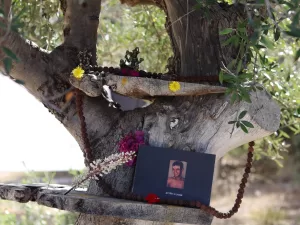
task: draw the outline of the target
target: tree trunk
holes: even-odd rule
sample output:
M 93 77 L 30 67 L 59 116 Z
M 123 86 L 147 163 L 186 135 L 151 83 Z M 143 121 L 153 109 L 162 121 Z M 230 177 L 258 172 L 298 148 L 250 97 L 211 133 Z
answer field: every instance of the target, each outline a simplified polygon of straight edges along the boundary
M 261 100 L 259 103 L 252 94 L 253 104 L 240 103 L 230 106 L 227 98 L 222 95 L 213 95 L 188 97 L 164 98 L 156 99 L 155 103 L 146 109 L 132 112 L 122 113 L 123 118 L 119 120 L 115 128 L 110 130 L 113 134 L 108 135 L 96 145 L 101 151 L 95 151 L 97 157 L 102 157 L 111 153 L 110 147 L 113 148 L 126 133 L 136 130 L 142 130 L 146 132 L 150 146 L 169 147 L 190 151 L 212 153 L 220 157 L 231 149 L 247 142 L 264 136 L 278 128 L 278 108 L 275 103 L 269 104 L 270 97 L 263 92 L 258 94 Z M 166 25 L 173 42 L 175 58 L 173 67 L 175 73 L 181 76 L 210 75 L 219 75 L 221 61 L 226 65 L 236 56 L 237 50 L 233 47 L 222 48 L 220 42 L 219 31 L 228 27 L 236 27 L 237 21 L 246 17 L 241 5 L 223 8 L 215 4 L 209 11 L 210 18 L 206 18 L 201 10 L 190 12 L 197 1 L 175 0 L 166 0 L 165 4 L 170 24 Z M 118 190 L 124 193 L 130 192 L 132 181 L 133 170 L 128 168 L 119 168 L 117 172 L 106 177 L 105 180 Z M 162 224 L 165 222 L 146 222 L 117 218 L 109 218 L 87 215 L 81 215 L 77 224 Z M 248 110 L 247 118 L 258 127 L 247 135 L 240 131 L 235 131 L 230 139 L 231 126 L 226 123 L 235 118 L 237 113 L 245 109 Z M 101 193 L 101 188 L 95 181 L 90 184 L 90 191 L 95 194 Z M 170 122 L 175 118 L 179 119 L 179 124 L 174 130 L 169 128 Z M 260 108 L 265 112 L 275 111 L 276 113 L 269 118 L 256 110 Z M 211 224 L 211 216 L 208 215 L 200 224 Z M 272 128 L 268 127 L 271 123 Z
M 83 110 L 86 120 L 88 137 L 91 143 L 92 155 L 93 159 L 102 158 L 118 151 L 118 143 L 128 133 L 138 130 L 143 130 L 150 146 L 169 147 L 186 151 L 203 152 L 215 154 L 219 158 L 231 149 L 248 142 L 270 134 L 278 128 L 279 122 L 279 108 L 265 91 L 251 93 L 252 104 L 241 102 L 230 105 L 228 97 L 221 94 L 185 97 L 157 97 L 154 103 L 146 108 L 125 112 L 109 107 L 107 102 L 101 97 L 91 97 L 85 96 L 83 100 Z M 65 42 L 48 55 L 35 49 L 40 54 L 36 60 L 36 54 L 24 55 L 32 51 L 32 47 L 22 42 L 21 47 L 13 49 L 13 40 L 21 41 L 19 37 L 6 42 L 26 65 L 31 59 L 38 65 L 33 68 L 28 66 L 21 73 L 22 63 L 15 65 L 11 75 L 25 81 L 25 86 L 53 112 L 75 138 L 83 149 L 80 125 L 74 100 L 66 104 L 61 96 L 71 87 L 68 81 L 70 72 L 78 63 L 77 52 L 86 48 L 94 54 L 96 47 L 96 38 L 101 0 L 68 0 L 63 2 L 65 14 L 65 26 L 64 30 Z M 162 4 L 168 16 L 166 27 L 172 41 L 174 53 L 173 67 L 176 74 L 180 76 L 205 76 L 218 75 L 221 63 L 227 64 L 236 56 L 237 50 L 233 47 L 222 47 L 220 38 L 218 34 L 220 30 L 230 27 L 236 27 L 238 20 L 247 18 L 242 5 L 230 6 L 221 6 L 217 3 L 208 8 L 197 10 L 192 9 L 197 4 L 197 0 L 167 0 Z M 105 181 L 118 191 L 124 193 L 130 193 L 134 169 L 127 167 L 120 167 L 114 172 L 104 177 Z M 164 224 L 157 222 L 148 222 L 137 220 L 106 217 L 81 214 L 77 221 L 77 225 L 98 224 Z M 235 120 L 237 114 L 243 110 L 248 111 L 245 119 L 253 123 L 255 127 L 247 135 L 240 130 L 235 129 L 230 136 L 232 126 L 228 125 L 228 121 Z M 99 183 L 91 182 L 88 193 L 98 195 L 104 194 Z M 209 225 L 213 218 L 207 214 L 200 224 Z M 178 125 L 170 130 L 170 122 L 178 118 Z M 31 78 L 23 75 L 34 74 Z M 53 100 L 53 95 L 58 97 Z

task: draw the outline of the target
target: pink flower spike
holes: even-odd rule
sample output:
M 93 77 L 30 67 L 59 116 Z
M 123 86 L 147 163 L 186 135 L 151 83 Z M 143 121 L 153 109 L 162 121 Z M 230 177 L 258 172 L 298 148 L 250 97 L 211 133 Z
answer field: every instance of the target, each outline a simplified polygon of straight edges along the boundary
M 137 131 L 134 133 L 130 133 L 125 136 L 119 143 L 119 152 L 125 152 L 123 153 L 130 152 L 130 151 L 137 152 L 138 150 L 140 145 L 144 145 L 145 144 L 144 139 L 144 132 L 142 131 Z M 136 161 L 136 157 L 133 158 L 133 159 L 127 162 L 128 167 L 129 166 L 133 166 L 134 165 Z

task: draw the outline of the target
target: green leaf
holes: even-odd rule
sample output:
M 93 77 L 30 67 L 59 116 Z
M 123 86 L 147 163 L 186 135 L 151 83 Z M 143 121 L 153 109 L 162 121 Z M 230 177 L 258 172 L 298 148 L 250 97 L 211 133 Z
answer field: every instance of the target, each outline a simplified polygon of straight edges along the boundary
M 294 60 L 297 61 L 300 57 L 300 49 L 298 49 L 295 55 L 295 56 Z
M 289 31 L 285 31 L 285 32 L 287 35 L 300 38 L 300 29 L 293 28 L 293 29 Z
M 23 85 L 26 83 L 24 81 L 16 79 L 17 80 L 13 80 L 18 84 Z
M 274 30 L 274 40 L 277 41 L 280 37 L 281 31 L 280 33 L 280 28 L 278 27 L 277 26 Z
M 267 31 L 270 29 L 271 25 L 263 25 L 261 26 L 262 30 Z
M 244 118 L 245 114 L 246 116 L 247 111 L 245 110 L 241 112 L 238 117 L 239 120 L 243 118 Z
M 246 127 L 253 128 L 254 128 L 254 126 L 251 122 L 243 120 L 240 122 L 243 123 Z
M 247 20 L 242 21 L 244 22 L 239 22 L 238 24 L 238 28 L 245 28 L 247 24 Z
M 7 26 L 6 25 L 6 24 L 0 21 L 0 28 L 1 28 L 5 30 Z
M 257 43 L 260 36 L 260 31 L 259 30 L 255 30 L 251 36 L 250 41 L 251 39 L 252 44 L 256 44 Z
M 253 74 L 251 73 L 242 73 L 244 74 L 239 74 L 238 77 L 239 80 L 252 79 L 253 78 Z
M 3 9 L 0 8 L 0 17 L 4 18 L 5 14 Z
M 240 94 L 243 100 L 249 103 L 253 102 L 251 101 L 249 92 L 243 87 L 241 87 L 240 89 L 239 87 Z
M 274 159 L 273 159 L 276 163 L 278 166 L 282 168 L 283 166 L 282 162 L 278 161 L 280 160 Z
M 243 100 L 249 103 L 253 103 L 252 102 L 250 98 L 250 96 L 247 92 L 247 94 L 243 95 L 245 94 L 241 95 L 242 99 Z
M 288 6 L 288 7 L 292 9 L 296 7 L 291 3 L 286 1 L 282 1 L 283 2 L 280 4 L 284 4 Z
M 233 104 L 236 100 L 238 96 L 236 92 L 234 92 L 231 97 L 231 104 Z
M 235 124 L 237 122 L 235 121 L 229 121 L 228 124 Z
M 7 56 L 8 56 L 17 62 L 19 61 L 19 60 L 15 54 L 9 49 L 5 47 L 2 47 L 2 49 Z
M 20 21 L 17 22 L 12 24 L 11 29 L 12 31 L 17 32 L 18 32 L 18 29 L 23 27 L 24 25 L 24 23 L 22 22 L 18 22 Z
M 224 42 L 223 41 L 222 46 L 225 46 L 232 43 L 235 44 L 236 42 L 237 40 L 238 42 L 238 37 L 235 35 L 232 36 Z
M 219 74 L 219 81 L 222 85 L 223 84 L 224 78 L 224 74 L 222 70 L 221 70 Z
M 239 60 L 237 67 L 237 73 L 239 73 L 241 71 L 242 67 L 242 60 Z
M 256 86 L 257 89 L 261 91 L 265 89 L 264 88 L 260 86 Z
M 245 125 L 241 123 L 240 125 L 242 130 L 246 133 L 248 133 L 248 131 Z
M 235 30 L 231 28 L 227 28 L 219 32 L 219 35 L 224 35 L 229 34 Z
M 223 81 L 225 81 L 229 83 L 235 83 L 237 79 L 238 78 L 232 75 L 227 74 L 223 74 Z
M 247 31 L 245 27 L 240 27 L 239 26 L 238 31 L 241 32 L 245 33 Z
M 11 70 L 12 64 L 12 59 L 7 57 L 5 58 L 4 58 L 3 62 L 4 64 L 6 73 L 9 74 Z
M 274 45 L 272 41 L 268 39 L 265 35 L 262 35 L 261 38 L 261 40 L 260 40 L 267 48 L 272 49 L 274 48 Z
M 240 123 L 241 122 L 237 121 L 236 126 L 238 129 L 240 127 Z
M 291 137 L 285 132 L 281 130 L 280 131 L 280 135 L 286 138 L 290 139 Z
M 293 25 L 294 27 L 297 26 L 300 20 L 300 12 L 298 9 L 298 12 L 294 15 L 292 23 L 292 27 Z
M 232 70 L 235 66 L 237 62 L 237 59 L 234 59 L 227 65 L 227 69 Z
M 265 46 L 259 44 L 255 45 L 255 46 L 258 50 L 263 48 L 267 48 Z

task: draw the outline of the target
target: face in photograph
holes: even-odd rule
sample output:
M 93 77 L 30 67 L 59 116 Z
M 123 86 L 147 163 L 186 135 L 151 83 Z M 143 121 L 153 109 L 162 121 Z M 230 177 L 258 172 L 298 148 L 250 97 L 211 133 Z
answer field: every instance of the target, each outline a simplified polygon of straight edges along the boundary
M 167 182 L 167 187 L 171 188 L 184 189 L 185 175 L 186 170 L 185 168 L 187 163 L 183 161 L 173 160 L 171 160 L 170 163 L 169 172 L 169 176 Z

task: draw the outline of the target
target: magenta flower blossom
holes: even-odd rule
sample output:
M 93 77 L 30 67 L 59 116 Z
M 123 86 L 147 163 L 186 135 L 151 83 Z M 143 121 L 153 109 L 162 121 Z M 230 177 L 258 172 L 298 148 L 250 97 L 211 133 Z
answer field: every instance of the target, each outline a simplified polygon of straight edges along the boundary
M 129 68 L 121 68 L 121 71 L 122 75 L 127 76 L 129 71 Z
M 144 132 L 142 131 L 137 131 L 134 133 L 130 133 L 123 138 L 119 143 L 119 152 L 124 152 L 124 153 L 133 151 L 136 152 L 137 152 L 140 145 L 144 145 L 145 144 L 144 137 Z M 134 165 L 136 161 L 136 157 L 134 157 L 134 158 L 126 163 L 128 166 L 132 166 Z
M 121 72 L 123 76 L 133 76 L 135 77 L 139 76 L 139 72 L 131 69 L 129 68 L 121 68 Z
M 131 70 L 130 73 L 130 75 L 135 77 L 139 76 L 139 72 L 134 70 Z

